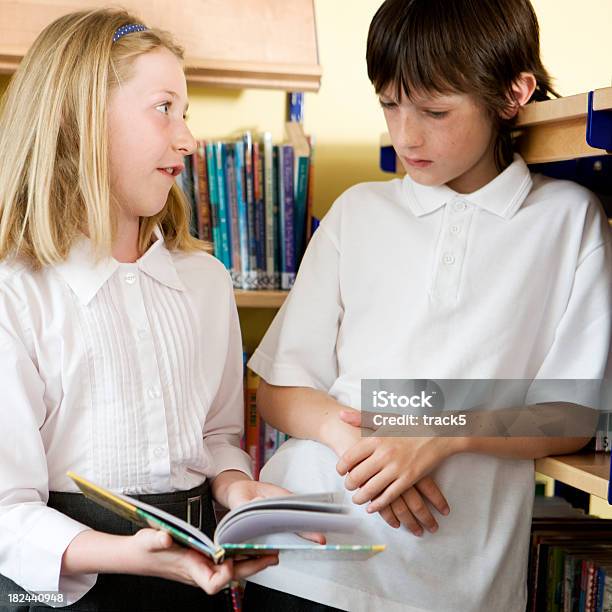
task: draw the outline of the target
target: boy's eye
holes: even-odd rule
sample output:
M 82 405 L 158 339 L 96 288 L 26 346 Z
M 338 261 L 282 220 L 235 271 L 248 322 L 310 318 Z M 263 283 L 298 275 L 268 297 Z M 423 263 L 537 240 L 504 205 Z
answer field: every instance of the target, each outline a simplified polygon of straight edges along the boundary
M 448 111 L 426 111 L 429 116 L 436 119 L 440 119 L 446 117 L 448 113 Z
M 159 112 L 166 114 L 170 111 L 169 110 L 171 104 L 170 102 L 166 102 L 156 106 L 156 109 L 165 109 Z

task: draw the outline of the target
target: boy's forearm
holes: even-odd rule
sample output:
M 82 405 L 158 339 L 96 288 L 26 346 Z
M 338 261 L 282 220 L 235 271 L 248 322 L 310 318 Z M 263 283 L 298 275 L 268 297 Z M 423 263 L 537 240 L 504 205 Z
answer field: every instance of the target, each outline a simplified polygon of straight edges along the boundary
M 345 407 L 325 392 L 311 388 L 301 387 L 285 387 L 270 385 L 262 379 L 257 394 L 257 408 L 264 420 L 272 426 L 294 437 L 318 441 L 333 448 L 336 429 L 344 426 L 339 417 L 340 411 Z
M 455 439 L 459 452 L 467 452 L 487 454 L 505 458 L 524 459 L 535 459 L 552 455 L 559 455 L 573 453 L 584 447 L 591 438 L 585 437 L 567 438 L 539 437 L 467 437 Z

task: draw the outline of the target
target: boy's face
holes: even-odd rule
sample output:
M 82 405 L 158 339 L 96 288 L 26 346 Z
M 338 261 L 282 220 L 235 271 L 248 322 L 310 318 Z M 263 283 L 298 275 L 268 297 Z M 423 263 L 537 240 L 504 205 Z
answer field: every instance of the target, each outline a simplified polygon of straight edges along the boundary
M 196 144 L 183 118 L 187 107 L 187 93 L 185 77 L 178 59 L 167 49 L 161 48 L 139 56 L 134 63 L 132 77 L 113 90 L 109 96 L 108 119 L 111 193 L 118 201 L 122 218 L 149 217 L 158 213 L 165 204 L 172 185 L 183 166 L 183 156 L 193 152 Z
M 459 93 L 445 94 L 414 93 L 409 100 L 402 92 L 402 98 L 397 101 L 395 84 L 391 84 L 379 95 L 393 146 L 406 171 L 413 180 L 423 185 L 436 186 L 446 184 L 459 193 L 471 193 L 491 181 L 498 173 L 494 160 L 494 148 L 495 136 L 491 120 L 484 109 L 477 104 L 471 96 Z

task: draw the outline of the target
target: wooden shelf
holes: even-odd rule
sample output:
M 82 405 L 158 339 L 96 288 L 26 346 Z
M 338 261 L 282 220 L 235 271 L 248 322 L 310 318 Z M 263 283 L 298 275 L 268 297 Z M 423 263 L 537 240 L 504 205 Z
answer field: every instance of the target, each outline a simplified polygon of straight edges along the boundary
M 521 111 L 516 125 L 522 132 L 518 140 L 518 150 L 528 163 L 545 163 L 584 157 L 606 155 L 604 150 L 590 147 L 586 142 L 586 131 L 588 111 L 588 93 L 526 105 Z M 593 106 L 595 110 L 612 110 L 612 87 L 594 90 Z
M 607 501 L 610 470 L 610 453 L 597 453 L 593 452 L 543 458 L 535 461 L 535 470 L 540 473 L 571 486 L 603 499 Z
M 182 0 L 179 10 L 176 3 L 169 0 L 146 2 L 142 0 L 123 0 L 120 4 L 148 25 L 170 31 L 185 50 L 185 71 L 188 83 L 216 87 L 277 89 L 291 91 L 319 91 L 322 71 L 319 62 L 313 0 L 223 0 Z M 84 3 L 73 0 L 30 0 L 23 2 L 12 0 L 0 0 L 0 73 L 12 74 L 40 31 L 53 20 L 66 13 L 83 8 Z M 101 0 L 88 0 L 86 8 L 108 7 L 108 3 Z
M 233 290 L 238 308 L 279 308 L 283 303 L 289 292 L 278 290 Z

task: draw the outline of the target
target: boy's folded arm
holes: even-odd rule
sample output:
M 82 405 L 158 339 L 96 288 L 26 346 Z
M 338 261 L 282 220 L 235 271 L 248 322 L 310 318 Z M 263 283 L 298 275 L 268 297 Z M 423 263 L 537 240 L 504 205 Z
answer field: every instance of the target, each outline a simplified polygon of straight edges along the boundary
M 257 394 L 257 408 L 264 420 L 269 424 L 293 437 L 321 442 L 330 448 L 339 456 L 360 439 L 360 430 L 341 421 L 339 413 L 347 407 L 322 390 L 305 387 L 289 387 L 272 385 L 261 379 Z

